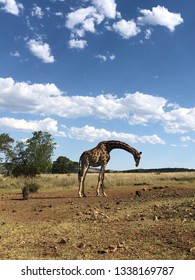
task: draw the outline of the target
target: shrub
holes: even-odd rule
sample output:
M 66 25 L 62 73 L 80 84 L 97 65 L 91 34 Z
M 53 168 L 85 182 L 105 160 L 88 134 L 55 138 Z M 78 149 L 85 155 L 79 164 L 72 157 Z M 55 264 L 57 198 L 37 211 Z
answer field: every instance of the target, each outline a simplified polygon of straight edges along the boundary
M 26 183 L 24 187 L 30 188 L 29 189 L 30 194 L 31 192 L 34 193 L 38 191 L 40 187 L 40 185 L 34 182 L 28 182 L 30 183 Z

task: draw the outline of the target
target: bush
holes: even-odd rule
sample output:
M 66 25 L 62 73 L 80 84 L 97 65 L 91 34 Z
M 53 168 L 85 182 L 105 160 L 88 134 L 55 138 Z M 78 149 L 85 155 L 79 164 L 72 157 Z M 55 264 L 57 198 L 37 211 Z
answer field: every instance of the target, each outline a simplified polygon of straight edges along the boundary
M 34 193 L 38 191 L 40 187 L 40 185 L 36 183 L 32 182 L 28 183 L 26 183 L 24 187 L 30 188 L 29 189 L 30 194 L 31 192 Z

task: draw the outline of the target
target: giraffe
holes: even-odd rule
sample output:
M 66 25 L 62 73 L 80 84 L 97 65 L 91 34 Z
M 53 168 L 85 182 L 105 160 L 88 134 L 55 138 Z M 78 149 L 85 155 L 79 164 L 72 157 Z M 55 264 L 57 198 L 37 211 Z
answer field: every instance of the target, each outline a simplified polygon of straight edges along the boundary
M 96 195 L 99 196 L 100 186 L 102 191 L 103 196 L 107 196 L 104 190 L 104 175 L 106 166 L 110 159 L 110 152 L 114 149 L 121 149 L 125 150 L 133 155 L 135 162 L 135 166 L 138 167 L 141 157 L 142 152 L 139 152 L 134 148 L 123 142 L 114 140 L 110 140 L 108 141 L 104 141 L 100 142 L 97 146 L 90 150 L 84 151 L 80 157 L 79 164 L 78 180 L 79 182 L 79 189 L 78 193 L 79 197 L 85 197 L 84 184 L 86 175 L 88 170 L 90 166 L 95 167 L 101 166 L 101 167 L 98 178 L 98 182 L 96 191 Z

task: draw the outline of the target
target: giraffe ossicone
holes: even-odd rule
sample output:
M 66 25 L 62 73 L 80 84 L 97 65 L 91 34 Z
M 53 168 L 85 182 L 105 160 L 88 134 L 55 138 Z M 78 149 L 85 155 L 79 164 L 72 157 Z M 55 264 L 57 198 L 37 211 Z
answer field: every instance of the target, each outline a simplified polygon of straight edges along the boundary
M 96 191 L 96 195 L 99 196 L 100 194 L 100 186 L 102 191 L 103 196 L 107 196 L 104 190 L 104 175 L 106 166 L 110 159 L 110 152 L 114 149 L 121 149 L 125 150 L 133 155 L 135 162 L 135 166 L 138 167 L 141 157 L 142 152 L 139 152 L 134 148 L 125 143 L 120 141 L 111 140 L 109 141 L 104 141 L 100 142 L 97 146 L 90 150 L 84 151 L 80 157 L 79 164 L 78 180 L 79 182 L 79 189 L 78 193 L 79 197 L 86 197 L 84 187 L 85 178 L 88 170 L 90 166 L 92 167 L 96 167 L 101 166 L 101 167 L 98 178 L 98 182 Z

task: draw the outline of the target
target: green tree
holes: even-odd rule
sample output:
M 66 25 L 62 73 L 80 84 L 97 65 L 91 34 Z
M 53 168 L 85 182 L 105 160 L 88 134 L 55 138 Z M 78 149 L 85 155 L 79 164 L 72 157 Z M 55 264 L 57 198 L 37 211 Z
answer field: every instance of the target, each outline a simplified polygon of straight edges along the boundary
M 58 157 L 56 161 L 53 162 L 52 171 L 52 173 L 57 173 L 62 174 L 74 172 L 77 167 L 78 169 L 78 162 L 74 162 L 67 158 L 68 157 L 61 156 L 59 157 Z
M 46 132 L 39 131 L 33 133 L 33 137 L 29 139 L 24 142 L 17 142 L 14 151 L 15 155 L 12 159 L 12 174 L 17 177 L 22 175 L 29 176 L 36 176 L 36 174 L 44 173 L 50 170 L 52 166 L 52 162 L 51 158 L 53 154 L 53 151 L 56 145 L 53 140 L 52 135 Z
M 8 134 L 4 133 L 2 134 L 0 134 L 0 153 L 3 153 L 5 156 L 5 161 L 8 161 L 13 155 L 13 146 L 12 148 L 14 141 L 15 140 L 11 138 Z M 2 157 L 0 157 L 0 161 L 2 161 Z

